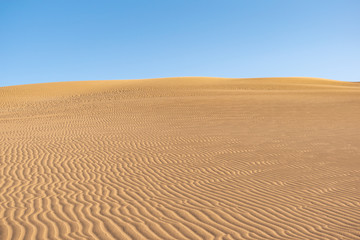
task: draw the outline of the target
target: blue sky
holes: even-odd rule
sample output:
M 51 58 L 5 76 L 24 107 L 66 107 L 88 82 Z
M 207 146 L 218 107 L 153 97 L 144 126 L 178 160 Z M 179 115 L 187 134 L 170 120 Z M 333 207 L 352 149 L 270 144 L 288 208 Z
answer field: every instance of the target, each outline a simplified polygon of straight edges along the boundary
M 0 1 L 0 86 L 45 82 L 106 79 L 131 79 L 185 76 L 241 77 L 271 77 L 294 76 L 321 77 L 347 81 L 360 81 L 360 1 L 356 0 L 189 0 L 56 0 L 20 0 L 14 1 Z

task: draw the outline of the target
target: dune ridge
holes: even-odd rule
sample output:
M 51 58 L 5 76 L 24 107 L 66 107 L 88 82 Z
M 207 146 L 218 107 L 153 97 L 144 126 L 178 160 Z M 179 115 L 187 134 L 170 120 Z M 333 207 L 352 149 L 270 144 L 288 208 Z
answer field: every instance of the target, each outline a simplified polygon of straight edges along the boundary
M 0 87 L 0 239 L 360 239 L 360 136 L 359 132 L 360 112 L 360 84 L 313 78 L 272 78 L 238 79 L 189 77 L 140 80 L 66 82 Z

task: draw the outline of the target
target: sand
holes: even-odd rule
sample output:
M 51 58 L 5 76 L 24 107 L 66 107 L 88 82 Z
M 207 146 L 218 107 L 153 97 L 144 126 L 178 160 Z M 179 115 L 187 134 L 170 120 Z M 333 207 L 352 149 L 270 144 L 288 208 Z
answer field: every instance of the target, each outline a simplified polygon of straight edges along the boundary
M 121 81 L 95 81 L 52 83 L 5 87 L 0 88 L 0 239 L 250 239 L 360 239 L 360 84 L 312 78 L 225 79 L 221 78 L 169 78 L 160 79 Z

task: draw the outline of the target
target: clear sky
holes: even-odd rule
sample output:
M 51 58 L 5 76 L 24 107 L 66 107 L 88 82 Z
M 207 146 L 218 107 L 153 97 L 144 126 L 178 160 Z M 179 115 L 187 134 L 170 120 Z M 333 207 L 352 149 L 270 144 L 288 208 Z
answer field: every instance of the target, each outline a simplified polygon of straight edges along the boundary
M 43 82 L 110 79 L 130 79 L 185 76 L 239 77 L 269 77 L 296 76 L 319 77 L 347 81 L 360 81 L 360 0 L 96 0 L 1 0 L 0 5 L 0 86 Z

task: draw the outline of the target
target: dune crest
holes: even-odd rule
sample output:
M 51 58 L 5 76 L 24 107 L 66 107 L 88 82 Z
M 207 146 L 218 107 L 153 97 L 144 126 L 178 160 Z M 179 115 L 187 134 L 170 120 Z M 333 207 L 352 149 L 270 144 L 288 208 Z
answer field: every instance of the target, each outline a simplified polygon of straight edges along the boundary
M 270 78 L 240 79 L 188 77 L 140 80 L 66 82 L 0 87 L 0 239 L 360 239 L 360 136 L 359 132 L 360 84 L 313 78 Z

